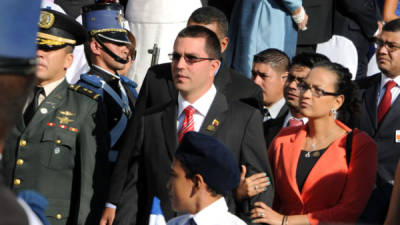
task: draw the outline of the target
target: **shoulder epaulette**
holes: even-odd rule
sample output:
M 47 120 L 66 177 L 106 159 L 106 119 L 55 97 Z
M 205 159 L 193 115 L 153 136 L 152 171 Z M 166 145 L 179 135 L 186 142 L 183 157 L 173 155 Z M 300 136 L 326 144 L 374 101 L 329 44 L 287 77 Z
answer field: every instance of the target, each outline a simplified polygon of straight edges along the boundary
M 102 78 L 100 76 L 94 75 L 85 74 L 81 74 L 80 79 L 80 81 L 83 81 L 96 88 L 100 88 L 102 87 L 102 83 L 101 82 Z
M 100 96 L 101 95 L 97 93 L 90 89 L 77 84 L 71 84 L 70 86 L 69 84 L 69 89 L 73 90 L 77 92 L 85 95 L 95 100 L 97 100 Z

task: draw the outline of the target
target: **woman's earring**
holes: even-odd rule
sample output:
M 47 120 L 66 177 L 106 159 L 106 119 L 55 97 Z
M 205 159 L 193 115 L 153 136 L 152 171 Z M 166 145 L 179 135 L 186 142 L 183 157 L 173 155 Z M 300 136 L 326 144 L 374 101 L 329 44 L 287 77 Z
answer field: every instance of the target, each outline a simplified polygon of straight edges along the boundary
M 334 108 L 333 108 L 330 110 L 331 116 L 332 114 L 335 120 L 337 116 L 337 110 Z

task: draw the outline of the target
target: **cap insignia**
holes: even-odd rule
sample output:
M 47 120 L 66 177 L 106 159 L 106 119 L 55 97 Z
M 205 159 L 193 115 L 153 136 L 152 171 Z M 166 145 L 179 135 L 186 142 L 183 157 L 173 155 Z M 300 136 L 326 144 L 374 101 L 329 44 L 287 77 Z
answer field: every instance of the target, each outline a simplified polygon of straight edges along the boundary
M 41 11 L 40 19 L 39 23 L 39 27 L 45 29 L 47 29 L 51 28 L 54 23 L 55 19 L 54 14 L 51 13 L 46 11 Z

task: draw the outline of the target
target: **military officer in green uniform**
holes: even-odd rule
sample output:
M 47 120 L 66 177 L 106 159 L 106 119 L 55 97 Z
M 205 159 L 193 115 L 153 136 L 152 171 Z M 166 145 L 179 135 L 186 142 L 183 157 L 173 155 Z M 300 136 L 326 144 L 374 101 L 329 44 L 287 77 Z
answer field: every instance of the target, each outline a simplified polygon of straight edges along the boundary
M 17 124 L 10 133 L 5 145 L 3 157 L 6 180 L 11 188 L 17 193 L 28 189 L 37 191 L 47 198 L 49 205 L 46 211 L 46 216 L 51 225 L 66 224 L 80 225 L 98 223 L 104 203 L 103 196 L 107 181 L 103 177 L 107 177 L 108 168 L 107 152 L 110 145 L 105 121 L 97 95 L 90 90 L 76 85 L 69 85 L 65 79 L 66 71 L 73 61 L 73 47 L 82 43 L 87 39 L 85 29 L 71 17 L 48 9 L 42 9 L 39 24 L 40 29 L 37 35 L 37 41 L 38 49 L 36 55 L 37 65 L 35 93 L 28 97 L 24 111 L 19 117 Z

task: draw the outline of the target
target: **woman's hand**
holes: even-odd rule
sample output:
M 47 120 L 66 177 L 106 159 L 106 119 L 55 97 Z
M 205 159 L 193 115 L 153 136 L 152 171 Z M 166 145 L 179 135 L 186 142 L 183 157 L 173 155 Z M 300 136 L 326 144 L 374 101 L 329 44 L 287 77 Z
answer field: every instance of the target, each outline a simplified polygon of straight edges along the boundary
M 267 190 L 267 187 L 271 184 L 269 176 L 268 178 L 265 173 L 261 173 L 253 174 L 253 175 L 246 178 L 246 168 L 243 164 L 242 166 L 242 170 L 241 174 L 240 183 L 238 187 L 236 189 L 236 196 L 237 200 L 242 200 L 256 195 L 262 192 Z
M 297 26 L 299 31 L 303 31 L 307 30 L 308 16 L 305 11 L 303 7 L 302 6 L 292 12 L 292 17 Z
M 250 218 L 252 219 L 252 223 L 266 223 L 272 225 L 280 225 L 282 224 L 283 216 L 275 211 L 273 209 L 266 205 L 262 202 L 256 202 L 255 204 L 254 202 L 254 207 L 250 212 Z

